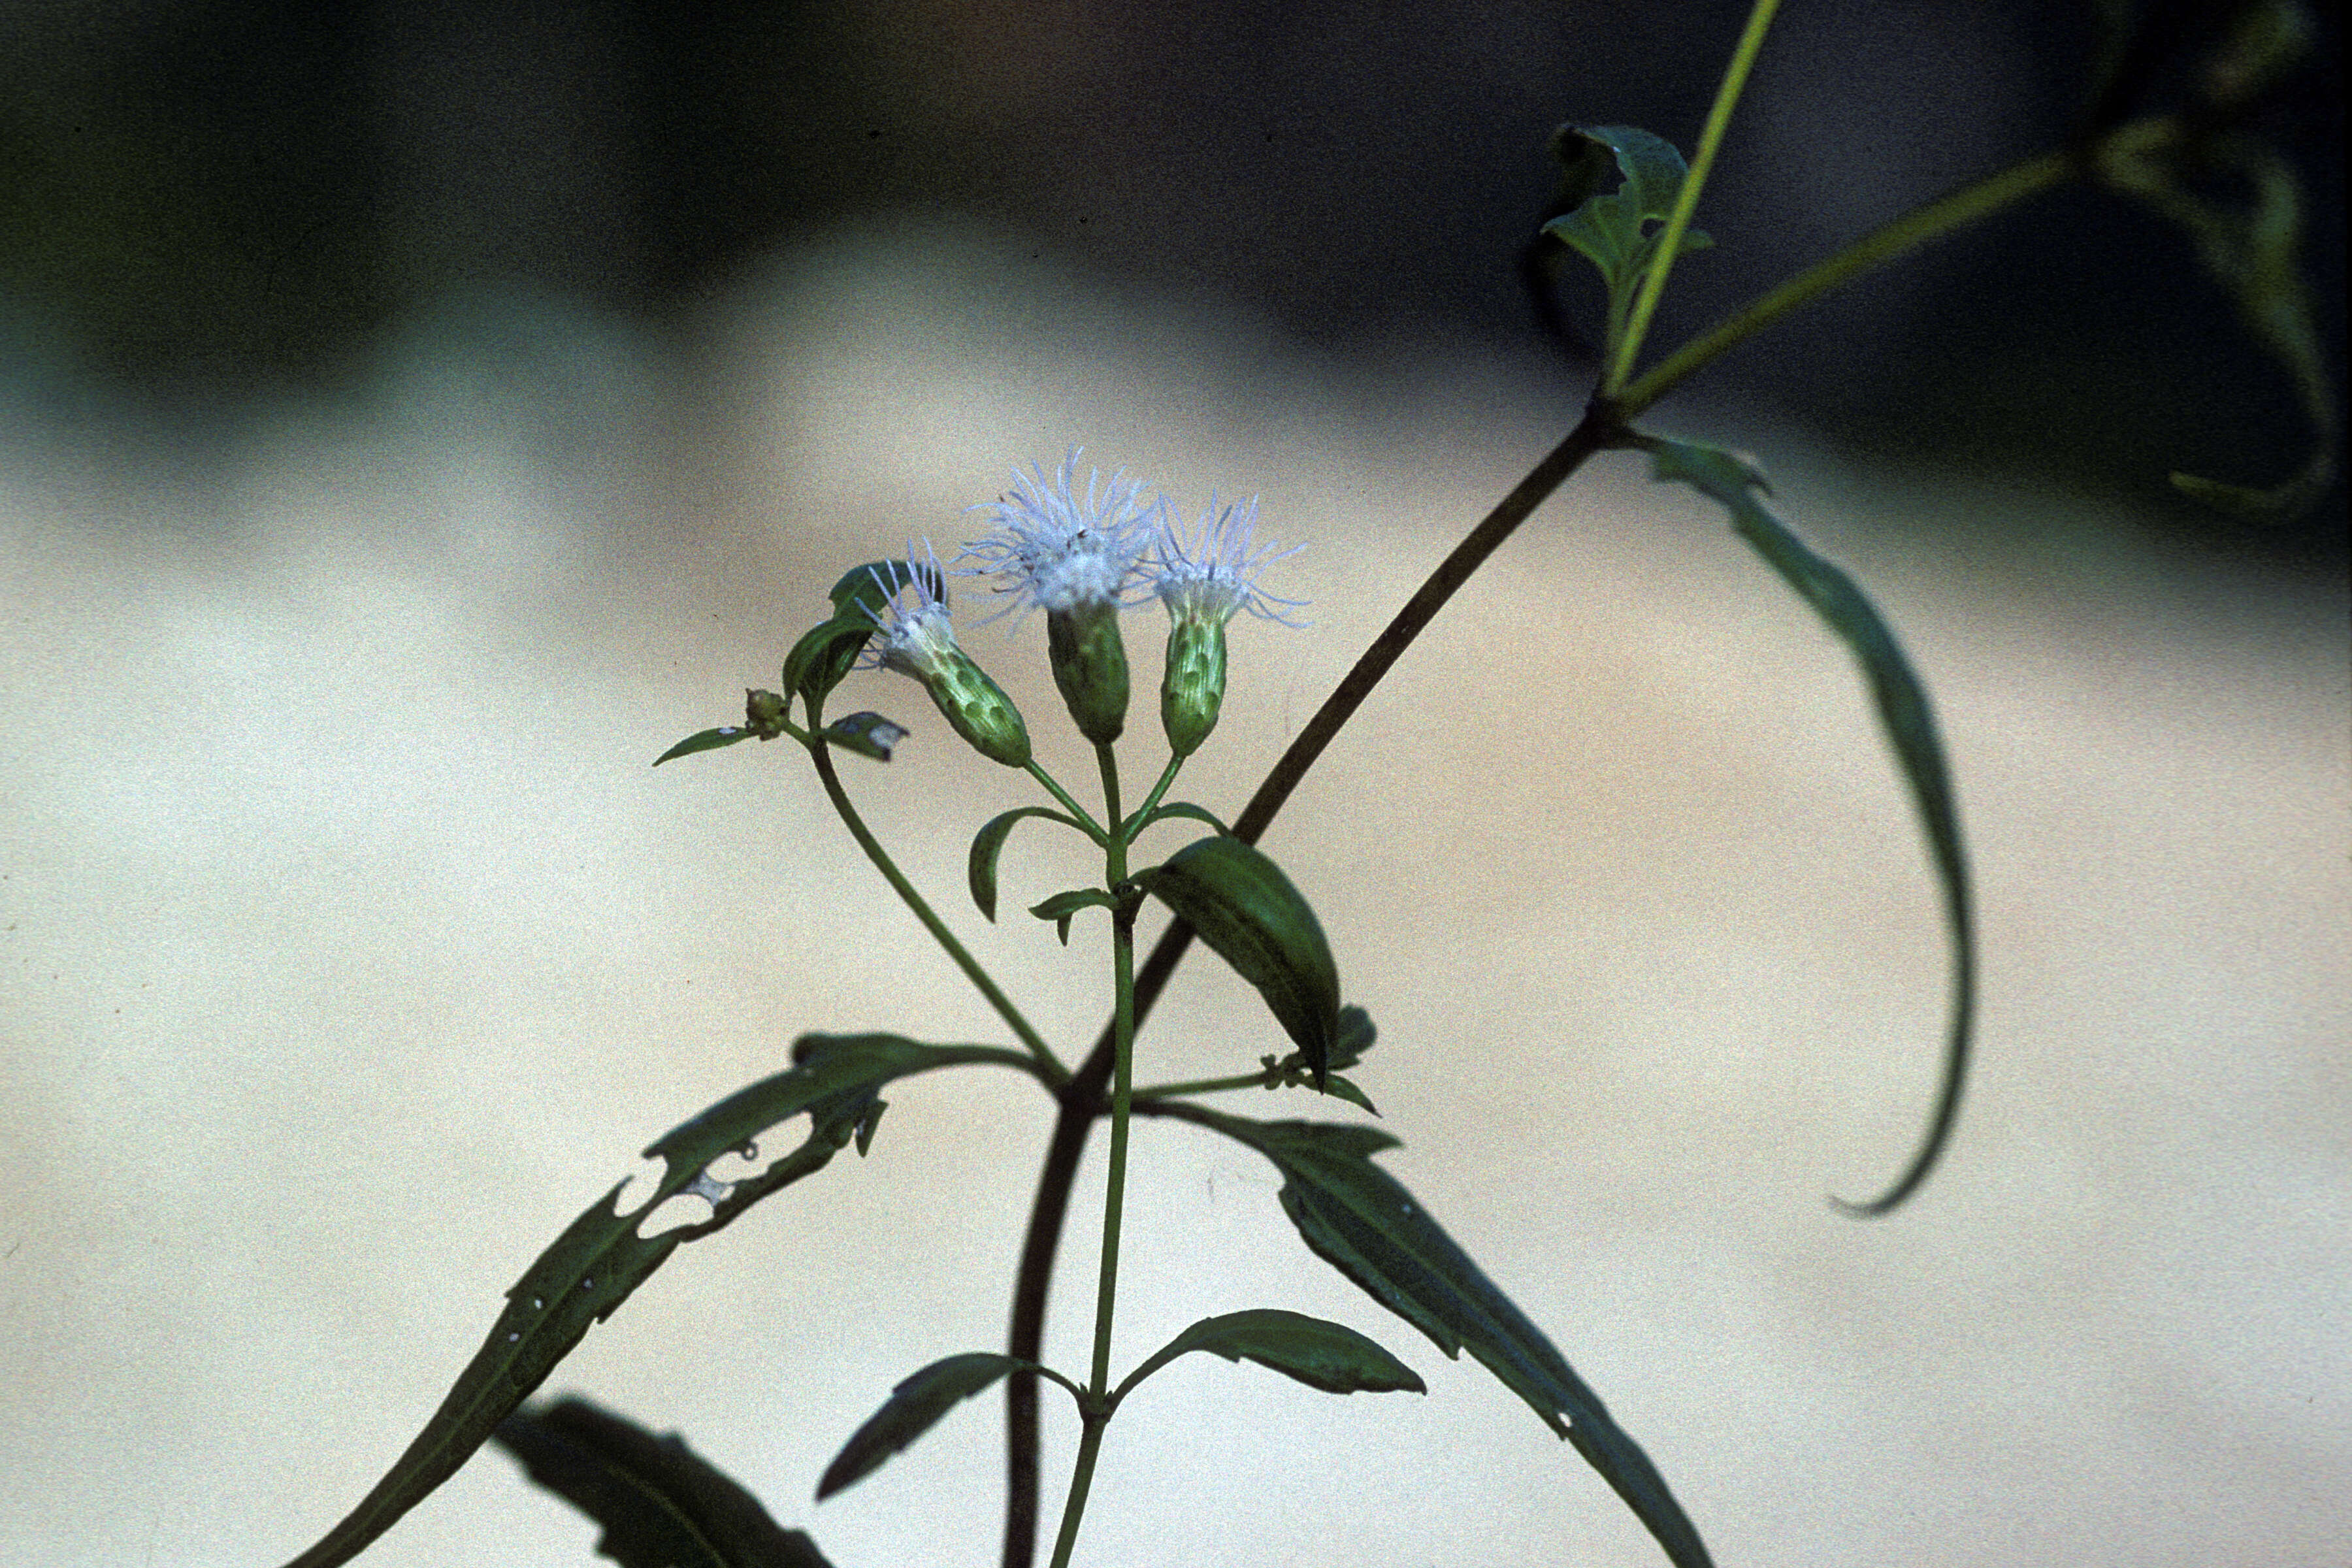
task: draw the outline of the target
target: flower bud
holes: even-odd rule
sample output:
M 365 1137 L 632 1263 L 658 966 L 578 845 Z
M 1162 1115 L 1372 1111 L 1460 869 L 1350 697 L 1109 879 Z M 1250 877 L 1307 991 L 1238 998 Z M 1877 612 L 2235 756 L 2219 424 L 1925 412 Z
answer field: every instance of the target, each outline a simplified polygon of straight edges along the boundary
M 1107 599 L 1088 602 L 1072 609 L 1048 612 L 1047 622 L 1049 659 L 1055 679 L 1080 734 L 1097 745 L 1109 745 L 1121 735 L 1129 698 L 1129 675 L 1115 603 Z
M 1006 694 L 959 647 L 935 658 L 928 671 L 917 676 L 954 731 L 982 755 L 1007 767 L 1023 768 L 1031 761 L 1031 742 L 1022 716 Z
M 1173 754 L 1187 757 L 1207 739 L 1218 721 L 1226 679 L 1226 640 L 1224 621 L 1214 617 L 1179 617 L 1171 625 L 1166 648 L 1160 710 L 1163 729 Z

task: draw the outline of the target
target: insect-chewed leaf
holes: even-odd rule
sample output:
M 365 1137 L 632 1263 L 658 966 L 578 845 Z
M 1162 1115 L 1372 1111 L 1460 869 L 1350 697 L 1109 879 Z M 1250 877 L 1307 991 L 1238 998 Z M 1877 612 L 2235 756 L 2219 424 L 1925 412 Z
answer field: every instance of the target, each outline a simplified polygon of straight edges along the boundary
M 1237 838 L 1222 835 L 1186 845 L 1160 866 L 1135 873 L 1131 879 L 1192 925 L 1205 943 L 1261 993 L 1278 1022 L 1303 1052 L 1319 1087 L 1323 1085 L 1339 1022 L 1340 993 L 1331 950 L 1309 904 L 1270 858 Z
M 738 1091 L 654 1142 L 646 1152 L 665 1162 L 665 1173 L 649 1196 L 625 1215 L 615 1211 L 625 1183 L 591 1205 L 523 1274 L 484 1342 L 421 1433 L 354 1510 L 289 1568 L 331 1568 L 352 1559 L 459 1468 L 581 1341 L 593 1323 L 608 1316 L 681 1244 L 721 1229 L 762 1197 L 817 1170 L 874 1123 L 880 1089 L 894 1079 L 936 1068 L 1003 1059 L 998 1047 L 927 1045 L 888 1035 L 811 1036 L 794 1043 L 794 1067 Z M 713 1186 L 706 1168 L 721 1155 L 742 1149 L 775 1125 L 803 1112 L 812 1118 L 808 1140 L 756 1176 Z M 639 1235 L 641 1221 L 662 1203 L 693 1187 L 712 1204 L 710 1218 L 648 1237 Z
M 852 1437 L 822 1476 L 815 1495 L 820 1501 L 859 1481 L 925 1433 L 960 1402 L 985 1391 L 1021 1363 L 1003 1355 L 987 1352 L 970 1352 L 948 1357 L 926 1366 L 896 1385 L 889 1399 Z
M 1606 149 L 1622 177 L 1616 192 L 1585 195 L 1579 205 L 1542 225 L 1540 230 L 1586 256 L 1600 272 L 1609 294 L 1609 338 L 1612 352 L 1639 284 L 1655 259 L 1661 234 L 1651 226 L 1667 221 L 1687 173 L 1685 162 L 1672 143 L 1633 126 L 1564 127 L 1553 136 L 1552 150 L 1567 172 L 1562 185 L 1570 193 L 1596 190 L 1601 179 L 1599 149 Z M 1704 232 L 1686 229 L 1678 248 L 1682 252 L 1707 247 L 1713 241 Z
M 559 1495 L 604 1528 L 597 1551 L 628 1568 L 831 1568 L 806 1532 L 781 1528 L 751 1493 L 689 1449 L 677 1435 L 657 1437 L 640 1426 L 575 1397 L 511 1415 L 496 1430 L 493 1439 L 520 1461 L 533 1482 Z
M 1326 1393 L 1427 1391 L 1422 1378 L 1375 1342 L 1343 1325 L 1278 1309 L 1255 1309 L 1200 1320 L 1134 1370 L 1111 1397 L 1113 1407 L 1144 1379 L 1177 1357 L 1194 1351 L 1209 1352 L 1233 1361 L 1250 1360 Z
M 1809 548 L 1764 506 L 1758 494 L 1769 487 L 1756 463 L 1741 455 L 1698 445 L 1643 437 L 1638 443 L 1652 455 L 1654 479 L 1688 484 L 1727 507 L 1737 531 L 1848 646 L 1863 669 L 1888 741 L 1910 789 L 1939 879 L 1953 952 L 1952 1000 L 1941 1082 L 1922 1144 L 1905 1171 L 1884 1194 L 1858 1210 L 1882 1214 L 1904 1201 L 1926 1177 L 1940 1155 L 1954 1124 L 1969 1064 L 1976 963 L 1970 883 L 1956 796 L 1929 699 L 1894 634 L 1871 601 L 1846 573 Z
M 1375 1128 L 1298 1121 L 1255 1122 L 1176 1101 L 1155 1106 L 1152 1112 L 1207 1125 L 1255 1149 L 1274 1163 L 1285 1180 L 1278 1197 L 1308 1247 L 1454 1358 L 1465 1347 L 1553 1429 L 1571 1442 L 1652 1531 L 1677 1568 L 1712 1568 L 1706 1548 L 1654 1464 L 1549 1341 L 1485 1275 L 1401 1184 L 1369 1157 L 1400 1142 Z

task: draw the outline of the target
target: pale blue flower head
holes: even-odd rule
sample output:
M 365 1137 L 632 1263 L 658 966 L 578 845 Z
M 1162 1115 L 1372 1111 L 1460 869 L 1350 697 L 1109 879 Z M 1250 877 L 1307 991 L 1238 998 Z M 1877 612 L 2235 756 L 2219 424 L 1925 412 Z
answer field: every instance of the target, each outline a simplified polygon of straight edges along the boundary
M 857 668 L 887 668 L 923 681 L 936 672 L 945 659 L 960 651 L 946 603 L 944 575 L 929 541 L 924 540 L 919 557 L 910 541 L 903 571 L 898 562 L 884 562 L 870 574 L 885 596 L 879 607 L 866 606 L 877 630 L 859 658 Z
M 990 515 L 996 531 L 966 547 L 960 557 L 979 563 L 959 574 L 997 578 L 996 592 L 1014 596 L 990 619 L 1020 609 L 1042 608 L 1050 614 L 1118 609 L 1139 601 L 1149 587 L 1139 562 L 1162 530 L 1165 501 L 1144 498 L 1142 482 L 1127 479 L 1122 469 L 1105 484 L 1094 470 L 1083 500 L 1073 490 L 1079 449 L 1072 449 L 1050 483 L 1037 466 L 1025 475 L 1015 469 L 1012 491 L 994 501 L 970 509 Z
M 1305 625 L 1285 612 L 1303 607 L 1307 602 L 1270 595 L 1258 585 L 1263 568 L 1296 553 L 1304 547 L 1257 546 L 1253 539 L 1258 502 L 1254 499 L 1218 509 L 1213 498 L 1189 541 L 1164 521 L 1147 574 L 1153 591 L 1167 606 L 1172 620 L 1224 623 L 1242 611 L 1296 628 Z

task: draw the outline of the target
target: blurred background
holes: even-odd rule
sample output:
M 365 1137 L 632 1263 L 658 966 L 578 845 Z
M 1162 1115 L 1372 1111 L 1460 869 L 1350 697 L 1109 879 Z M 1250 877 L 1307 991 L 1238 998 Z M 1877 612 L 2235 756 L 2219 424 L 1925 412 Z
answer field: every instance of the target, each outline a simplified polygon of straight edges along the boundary
M 1562 121 L 1636 123 L 1689 149 L 1745 9 L 1734 1 L 1300 7 L 1231 0 L 1181 4 L 913 0 L 690 5 L 541 0 L 461 5 L 154 1 L 10 6 L 0 26 L 0 334 L 12 363 L 202 426 L 256 394 L 321 396 L 353 388 L 397 323 L 456 309 L 492 341 L 519 332 L 520 300 L 561 301 L 626 317 L 691 377 L 718 304 L 780 252 L 880 214 L 951 214 L 1075 264 L 1260 321 L 1286 342 L 1360 365 L 1465 342 L 1523 351 L 1538 330 L 1516 263 L 1552 185 L 1544 139 Z M 2341 501 L 2291 529 L 2218 523 L 2170 498 L 2171 468 L 2265 483 L 2299 463 L 2308 434 L 2286 381 L 2255 353 L 2180 236 L 2120 197 L 2048 197 L 1864 282 L 1709 373 L 1715 387 L 1768 397 L 1836 447 L 2021 467 L 2134 501 L 2225 550 L 2335 556 Z M 1679 271 L 1657 342 L 1671 342 L 1913 204 L 2063 139 L 2086 97 L 2096 5 L 1832 0 L 1790 8 L 1777 25 L 1705 205 L 1719 247 Z M 2340 389 L 2343 332 L 2342 102 L 2336 9 L 2323 6 L 2315 58 L 2263 120 L 2308 182 L 2310 263 Z M 2220 8 L 2180 2 L 2145 7 L 2153 37 L 2180 46 L 2148 82 L 2149 102 L 2175 103 Z M 1582 395 L 1580 350 L 1562 344 L 1561 396 Z M 1596 319 L 1580 277 L 1567 287 L 1570 320 Z
M 0 1136 L 13 1175 L 0 1204 L 0 1561 L 270 1568 L 340 1519 L 434 1408 L 528 1260 L 667 1127 L 775 1067 L 804 1028 L 998 1039 L 1002 1029 L 884 899 L 789 748 L 745 747 L 649 770 L 662 747 L 741 711 L 845 567 L 928 534 L 946 552 L 1011 469 L 1079 445 L 1196 509 L 1254 492 L 1311 628 L 1239 627 L 1226 719 L 1182 792 L 1228 811 L 1440 553 L 1574 421 L 1591 380 L 1583 350 L 1545 327 L 1518 275 L 1560 121 L 1638 123 L 1688 146 L 1741 17 L 1738 6 L 775 5 L 153 4 L 0 8 Z M 1792 522 L 1870 585 L 1935 689 L 1976 855 L 1987 955 L 1980 1064 L 1951 1160 L 1911 1209 L 1864 1226 L 1822 1202 L 1886 1180 L 1916 1139 L 1946 999 L 1938 913 L 1912 821 L 1846 658 L 1706 508 L 1611 455 L 1541 510 L 1342 735 L 1266 843 L 1313 899 L 1381 1039 L 1360 1078 L 1405 1147 L 1382 1158 L 1559 1345 L 1669 1476 L 1727 1566 L 2341 1563 L 2352 1456 L 2352 755 L 2341 498 L 2293 527 L 2212 518 L 2173 497 L 2168 468 L 2268 483 L 2302 460 L 2301 415 L 2179 239 L 2117 200 L 2055 197 L 1822 303 L 1658 410 L 1660 427 L 1757 450 Z M 688 1438 L 849 1568 L 993 1562 L 1000 1462 L 992 1398 L 821 1509 L 812 1481 L 892 1383 L 932 1358 L 998 1342 L 1045 1107 L 1011 1074 L 908 1082 L 873 1145 L 675 1259 L 551 1381 Z M 1121 1362 L 1209 1313 L 1276 1303 L 1370 1332 L 1430 1380 L 1429 1398 L 1329 1398 L 1202 1356 L 1168 1369 L 1112 1434 L 1082 1555 L 1093 1563 L 1634 1568 L 1661 1559 L 1598 1480 L 1479 1367 L 1449 1363 L 1297 1246 L 1257 1158 L 1160 1126 L 1139 1131 Z M 2082 89 L 2083 8 L 1845 3 L 1790 6 L 1773 35 L 1655 341 L 1669 342 L 1917 200 L 2063 136 Z M 846 774 L 905 868 L 1056 1043 L 1090 1038 L 1106 1004 L 1097 959 L 1017 915 L 987 926 L 961 889 L 970 830 L 1027 794 L 956 743 L 912 686 L 873 673 L 842 692 L 914 728 L 894 763 Z M 492 1455 L 472 1463 L 365 1560 L 386 1568 L 586 1563 L 595 1531 Z M 2342 386 L 2340 100 L 2333 35 L 2270 121 L 2308 179 L 2319 305 Z M 1282 1044 L 1246 986 L 1195 962 L 1153 1028 L 1150 1077 L 1238 1071 Z M 1029 624 L 971 634 L 1065 778 L 1086 776 Z M 1047 1353 L 1083 1360 L 1090 1220 L 1073 1217 Z M 1089 875 L 1043 832 L 1006 854 L 1007 910 Z M 1238 1113 L 1356 1117 L 1343 1108 L 1253 1093 Z M 1129 765 L 1159 760 L 1146 699 Z

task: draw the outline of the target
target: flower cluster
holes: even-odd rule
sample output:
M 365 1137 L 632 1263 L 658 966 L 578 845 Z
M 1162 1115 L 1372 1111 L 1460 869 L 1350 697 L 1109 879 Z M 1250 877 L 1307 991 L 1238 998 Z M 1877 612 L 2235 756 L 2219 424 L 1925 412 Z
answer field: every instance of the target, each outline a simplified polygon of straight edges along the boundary
M 1171 523 L 1165 498 L 1146 497 L 1141 481 L 1091 472 L 1083 500 L 1074 487 L 1079 451 L 1072 450 L 1049 482 L 1040 467 L 1014 474 L 1011 491 L 977 508 L 996 524 L 987 536 L 964 546 L 952 574 L 986 578 L 1007 602 L 988 618 L 1042 609 L 1046 616 L 1049 658 L 1058 688 L 1081 734 L 1099 746 L 1114 742 L 1123 731 L 1130 684 L 1118 613 L 1155 596 L 1167 607 L 1171 622 L 1161 695 L 1162 726 L 1177 756 L 1190 755 L 1205 740 L 1217 721 L 1225 682 L 1227 625 L 1239 612 L 1297 627 L 1289 613 L 1305 603 L 1265 593 L 1257 581 L 1265 567 L 1297 552 L 1255 543 L 1257 500 L 1210 508 L 1188 536 Z M 1028 736 L 1011 703 L 954 642 L 940 566 L 927 543 L 919 560 L 910 549 L 903 575 L 894 563 L 876 578 L 885 602 L 871 613 L 879 634 L 866 656 L 868 667 L 895 669 L 920 680 L 960 733 L 992 758 L 1015 766 L 1028 763 Z

